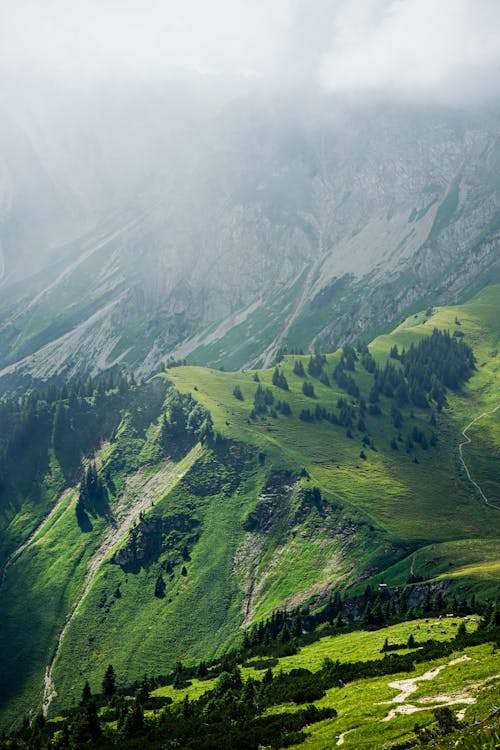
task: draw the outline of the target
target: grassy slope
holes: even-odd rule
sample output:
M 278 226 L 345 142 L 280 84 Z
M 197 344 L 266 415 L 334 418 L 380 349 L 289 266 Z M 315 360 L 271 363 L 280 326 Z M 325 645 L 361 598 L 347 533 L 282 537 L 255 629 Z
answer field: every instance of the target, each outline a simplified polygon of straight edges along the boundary
M 412 736 L 415 722 L 422 727 L 434 722 L 433 708 L 449 700 L 457 702 L 451 707 L 456 711 L 465 709 L 465 718 L 482 718 L 490 712 L 497 699 L 500 679 L 500 656 L 498 652 L 492 654 L 491 644 L 468 648 L 445 658 L 418 664 L 414 672 L 355 681 L 343 687 L 330 689 L 324 698 L 315 702 L 318 707 L 334 707 L 339 716 L 308 727 L 306 743 L 296 746 L 316 750 L 331 750 L 343 733 L 345 749 L 383 747 Z M 417 639 L 449 640 L 456 634 L 458 619 L 437 621 L 432 619 L 404 623 L 373 632 L 360 631 L 334 637 L 328 636 L 301 649 L 298 654 L 280 659 L 273 671 L 287 671 L 300 667 L 315 671 L 320 669 L 325 658 L 343 662 L 382 658 L 380 651 L 386 637 L 392 643 L 405 643 L 411 633 Z M 417 691 L 403 703 L 418 710 L 407 715 L 398 715 L 388 721 L 383 721 L 392 708 L 397 708 L 398 704 L 392 702 L 400 690 L 389 687 L 389 683 L 398 680 L 418 677 L 442 665 L 446 667 L 432 678 L 419 682 Z M 193 680 L 189 687 L 178 690 L 169 685 L 155 690 L 153 695 L 168 696 L 177 701 L 182 701 L 187 694 L 192 700 L 214 687 L 216 680 Z M 241 674 L 245 678 L 261 679 L 265 671 L 244 667 Z M 271 708 L 272 712 L 297 709 L 294 704 L 284 704 Z M 450 665 L 451 661 L 464 656 L 469 658 Z M 467 628 L 475 628 L 470 622 Z
M 440 666 L 446 665 L 444 670 L 432 680 L 420 682 L 417 692 L 410 697 L 406 704 L 415 707 L 417 711 L 404 715 L 398 715 L 388 721 L 384 720 L 397 704 L 391 703 L 400 691 L 388 685 L 399 679 L 406 679 L 410 676 L 405 673 L 384 678 L 361 680 L 341 688 L 332 688 L 323 699 L 317 702 L 318 707 L 334 706 L 339 714 L 336 720 L 325 721 L 311 727 L 306 742 L 296 747 L 311 750 L 330 750 L 344 732 L 344 749 L 383 747 L 413 736 L 413 729 L 416 723 L 422 728 L 434 721 L 433 709 L 446 703 L 447 698 L 456 701 L 455 710 L 465 709 L 465 717 L 470 720 L 474 716 L 483 718 L 489 714 L 498 697 L 500 660 L 498 652 L 492 655 L 491 643 L 462 651 L 453 656 L 418 665 L 411 678 L 417 677 Z M 454 665 L 449 665 L 451 660 L 465 656 L 469 659 Z M 471 705 L 465 703 L 464 699 L 473 698 L 476 702 Z
M 259 618 L 285 602 L 289 604 L 333 586 L 347 586 L 373 570 L 392 583 L 405 583 L 415 550 L 415 572 L 429 579 L 451 574 L 457 583 L 473 584 L 481 591 L 491 593 L 498 583 L 498 512 L 480 502 L 458 466 L 456 448 L 462 428 L 477 414 L 494 406 L 498 390 L 497 287 L 486 291 L 470 304 L 454 309 L 436 309 L 430 321 L 420 314 L 372 344 L 372 353 L 383 362 L 392 343 L 405 346 L 437 327 L 455 329 L 455 316 L 478 357 L 478 371 L 461 394 L 450 396 L 450 407 L 439 419 L 439 447 L 425 451 L 417 448 L 418 464 L 403 451 L 391 451 L 390 441 L 396 434 L 389 417 L 390 402 L 382 397 L 383 415 L 365 419 L 377 450 L 366 449 L 367 461 L 360 460 L 361 434 L 353 429 L 354 439 L 348 439 L 343 428 L 324 422 L 311 424 L 298 418 L 301 409 L 319 404 L 332 411 L 341 393 L 333 382 L 331 389 L 313 379 L 317 400 L 302 395 L 302 379 L 292 373 L 294 357 L 286 357 L 283 366 L 291 392 L 272 387 L 272 370 L 258 373 L 262 384 L 290 403 L 294 416 L 248 420 L 256 387 L 252 373 L 227 373 L 195 367 L 175 368 L 167 374 L 179 390 L 190 393 L 211 411 L 218 433 L 255 449 L 244 465 L 222 448 L 206 453 L 173 491 L 158 499 L 149 514 L 164 517 L 186 509 L 199 523 L 199 533 L 186 564 L 188 575 L 182 577 L 178 560 L 164 599 L 153 597 L 154 585 L 161 561 L 155 559 L 128 575 L 118 566 L 103 564 L 65 640 L 55 672 L 56 686 L 64 696 L 78 694 L 85 678 L 97 689 L 105 667 L 112 660 L 120 679 L 140 677 L 143 672 L 164 672 L 179 658 L 189 661 L 218 654 L 233 638 L 244 619 L 244 597 L 250 572 L 256 570 L 249 617 Z M 16 670 L 7 671 L 5 683 L 14 682 L 5 716 L 37 701 L 50 646 L 83 582 L 86 563 L 98 542 L 102 521 L 98 520 L 91 535 L 81 535 L 73 511 L 52 522 L 46 534 L 9 569 L 3 595 L 15 603 L 15 611 L 1 637 L 3 649 L 15 648 L 19 655 Z M 311 479 L 301 479 L 302 486 L 318 484 L 329 504 L 326 516 L 313 509 L 303 520 L 294 521 L 299 496 L 296 491 L 276 508 L 276 521 L 266 535 L 247 535 L 242 525 L 273 467 L 297 471 L 306 466 Z M 118 491 L 141 463 L 151 475 L 158 464 L 155 423 L 140 424 L 140 407 L 133 423 L 126 417 L 110 444 L 103 447 L 102 463 L 121 457 L 113 476 Z M 499 442 L 498 419 L 488 417 L 473 429 L 474 445 L 467 449 L 473 472 L 492 496 L 500 497 L 495 460 Z M 415 424 L 429 432 L 427 412 L 416 410 L 413 419 L 406 410 L 402 433 L 407 434 Z M 358 365 L 355 377 L 366 398 L 373 379 Z M 215 471 L 216 486 L 206 493 L 196 486 Z M 240 385 L 245 401 L 239 402 L 232 394 L 235 384 Z M 329 374 L 340 355 L 328 355 Z M 122 597 L 113 596 L 119 584 Z
M 233 575 L 233 561 L 239 530 L 255 494 L 257 477 L 251 466 L 241 471 L 246 475 L 237 492 L 229 496 L 222 492 L 205 498 L 201 503 L 190 491 L 188 474 L 172 491 L 155 503 L 149 517 L 166 517 L 183 512 L 190 506 L 192 514 L 200 524 L 200 536 L 185 564 L 188 576 L 181 575 L 182 560 L 178 561 L 170 578 L 164 574 L 167 584 L 165 598 L 154 597 L 155 582 L 161 567 L 159 560 L 149 561 L 136 572 L 127 574 L 117 565 L 103 565 L 86 600 L 65 641 L 55 675 L 56 683 L 66 704 L 68 696 L 79 696 L 81 680 L 76 680 L 70 663 L 76 656 L 82 680 L 88 678 L 96 690 L 106 667 L 111 660 L 121 680 L 138 678 L 146 672 L 167 670 L 179 659 L 199 659 L 214 654 L 232 640 L 241 622 L 240 599 L 237 581 Z M 195 471 L 203 471 L 203 455 Z M 118 586 L 121 593 L 120 599 L 113 596 Z
M 491 409 L 500 401 L 498 369 L 500 361 L 498 354 L 498 287 L 491 287 L 468 304 L 454 308 L 436 308 L 429 319 L 422 313 L 406 321 L 389 336 L 380 337 L 371 346 L 372 354 L 382 362 L 395 342 L 401 349 L 431 333 L 434 327 L 461 331 L 476 353 L 479 369 L 461 393 L 449 395 L 449 407 L 439 418 L 440 443 L 436 449 L 417 453 L 420 464 L 415 464 L 403 451 L 393 452 L 388 445 L 395 432 L 387 415 L 391 404 L 382 398 L 385 417 L 367 417 L 367 424 L 378 452 L 367 450 L 368 461 L 360 461 L 360 434 L 351 440 L 346 439 L 344 429 L 324 422 L 311 424 L 297 419 L 300 409 L 316 405 L 301 393 L 302 379 L 291 372 L 295 357 L 286 357 L 282 365 L 290 387 L 290 394 L 273 388 L 276 397 L 288 400 L 293 410 L 293 417 L 266 418 L 250 423 L 248 418 L 256 386 L 252 373 L 227 373 L 199 368 L 177 368 L 168 374 L 180 390 L 190 391 L 212 412 L 216 429 L 223 434 L 256 445 L 273 462 L 281 462 L 295 468 L 304 466 L 328 498 L 341 503 L 353 519 L 366 518 L 389 539 L 423 547 L 430 541 L 433 545 L 417 555 L 415 574 L 426 574 L 425 564 L 420 571 L 418 560 L 435 559 L 430 575 L 439 576 L 452 567 L 455 578 L 460 572 L 478 579 L 496 577 L 498 558 L 492 538 L 499 537 L 499 512 L 486 507 L 468 481 L 458 461 L 457 446 L 462 439 L 461 431 L 476 415 Z M 498 413 L 483 419 L 469 431 L 474 443 L 463 450 L 472 471 L 492 500 L 500 500 L 500 478 L 495 467 L 500 443 L 500 421 Z M 340 394 L 335 384 L 329 389 L 313 379 L 318 403 L 331 410 Z M 416 409 L 414 421 L 406 415 L 403 434 L 415 424 L 427 430 L 428 413 Z M 366 397 L 372 379 L 358 364 L 356 378 Z M 406 580 L 411 562 L 409 557 L 390 582 L 400 583 Z M 272 370 L 258 373 L 262 384 L 271 388 Z M 277 567 L 286 577 L 291 559 L 285 554 Z M 232 397 L 232 388 L 239 384 L 245 399 L 241 402 Z M 339 355 L 328 355 L 328 370 L 332 369 Z M 301 562 L 294 559 L 294 572 Z
M 293 669 L 304 668 L 314 672 L 322 668 L 324 659 L 328 657 L 334 661 L 338 660 L 343 663 L 349 661 L 381 659 L 380 651 L 386 638 L 392 643 L 406 643 L 411 633 L 417 639 L 423 640 L 431 637 L 441 641 L 452 639 L 456 632 L 458 619 L 428 620 L 421 619 L 410 622 L 404 622 L 375 631 L 359 631 L 333 636 L 325 636 L 313 643 L 302 647 L 297 654 L 276 659 L 276 664 L 273 668 L 273 672 L 289 672 Z M 214 686 L 218 678 L 204 680 L 192 679 L 188 687 L 176 689 L 170 684 L 156 689 L 152 695 L 165 696 L 181 702 L 187 694 L 190 699 L 195 699 Z M 246 680 L 249 676 L 257 680 L 262 679 L 265 669 L 254 669 L 250 664 L 241 668 L 242 675 Z M 470 630 L 477 627 L 471 623 L 466 626 Z M 410 650 L 401 649 L 396 652 L 402 654 Z

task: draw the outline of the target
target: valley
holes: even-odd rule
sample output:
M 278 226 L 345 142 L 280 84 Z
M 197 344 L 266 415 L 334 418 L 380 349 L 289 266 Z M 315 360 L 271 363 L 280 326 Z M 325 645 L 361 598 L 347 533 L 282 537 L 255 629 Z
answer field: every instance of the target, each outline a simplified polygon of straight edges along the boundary
M 177 3 L 154 0 L 0 0 L 0 750 L 500 750 L 500 3 L 495 0 L 220 0 Z
M 499 483 L 495 467 L 500 435 L 496 407 L 498 395 L 498 287 L 488 287 L 465 305 L 419 312 L 360 352 L 349 348 L 317 358 L 285 353 L 276 369 L 229 372 L 190 366 L 172 366 L 143 385 L 93 386 L 93 395 L 62 401 L 61 431 L 71 429 L 71 442 L 62 453 L 53 436 L 48 442 L 43 507 L 22 488 L 21 476 L 10 479 L 18 495 L 19 508 L 3 506 L 3 602 L 8 616 L 2 627 L 2 720 L 6 726 L 37 703 L 51 716 L 77 698 L 85 679 L 96 690 L 107 662 L 111 661 L 121 684 L 172 669 L 175 663 L 220 658 L 245 628 L 268 617 L 278 608 L 322 607 L 335 590 L 349 597 L 361 596 L 367 585 L 407 588 L 417 608 L 426 588 L 454 596 L 496 597 L 498 582 Z M 462 334 L 450 337 L 450 353 L 463 341 L 472 346 L 476 363 L 467 382 L 446 391 L 445 405 L 402 403 L 395 411 L 394 396 L 373 393 L 375 373 L 403 366 L 390 354 L 435 339 L 434 329 Z M 78 476 L 78 465 L 94 459 L 107 493 L 106 505 L 91 507 L 80 522 L 76 513 L 79 485 L 63 476 Z M 106 411 L 99 443 L 85 443 L 86 432 L 73 431 L 84 418 L 97 425 Z M 473 442 L 461 446 L 465 469 L 458 453 L 464 430 Z M 304 382 L 313 385 L 313 395 L 305 395 Z M 18 597 L 23 580 L 32 582 Z M 259 388 L 264 401 L 255 401 Z

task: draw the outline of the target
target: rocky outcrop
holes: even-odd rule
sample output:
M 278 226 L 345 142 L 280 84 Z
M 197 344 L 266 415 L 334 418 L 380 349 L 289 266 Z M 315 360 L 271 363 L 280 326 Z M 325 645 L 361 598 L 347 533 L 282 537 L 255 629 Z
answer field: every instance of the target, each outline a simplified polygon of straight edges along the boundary
M 193 544 L 192 533 L 200 523 L 185 513 L 181 513 L 163 518 L 156 517 L 150 518 L 142 518 L 138 524 L 131 529 L 125 545 L 115 552 L 110 562 L 119 565 L 124 568 L 130 568 L 134 566 L 141 565 L 156 559 L 164 552 L 170 550 L 180 553 L 180 547 Z

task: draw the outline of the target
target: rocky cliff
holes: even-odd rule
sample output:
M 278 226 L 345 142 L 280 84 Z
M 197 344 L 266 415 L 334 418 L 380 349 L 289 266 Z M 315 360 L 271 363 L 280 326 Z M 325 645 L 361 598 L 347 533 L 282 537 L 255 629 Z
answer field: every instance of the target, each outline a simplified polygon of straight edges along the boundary
M 500 200 L 500 118 L 496 112 L 435 111 L 376 105 L 361 109 L 332 98 L 293 101 L 237 98 L 202 113 L 165 95 L 142 99 L 143 110 L 135 111 L 132 100 L 97 110 L 112 132 L 105 131 L 95 114 L 55 152 L 47 122 L 41 138 L 41 114 L 11 120 L 11 130 L 22 132 L 23 149 L 2 159 L 0 240 L 4 249 L 0 330 L 1 374 L 44 377 L 81 371 L 94 372 L 120 362 L 137 371 L 152 372 L 169 356 L 233 368 L 271 362 L 280 346 L 329 349 L 343 341 L 387 329 L 407 313 L 430 302 L 452 303 L 499 272 Z M 38 173 L 36 197 L 29 193 L 23 175 Z M 19 217 L 24 212 L 31 228 L 28 233 Z M 26 258 L 37 258 L 29 269 Z

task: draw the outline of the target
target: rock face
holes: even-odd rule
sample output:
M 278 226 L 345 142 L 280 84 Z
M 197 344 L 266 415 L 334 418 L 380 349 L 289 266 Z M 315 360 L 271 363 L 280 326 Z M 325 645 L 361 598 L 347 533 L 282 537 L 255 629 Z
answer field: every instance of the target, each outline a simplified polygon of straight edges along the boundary
M 269 102 L 240 98 L 207 115 L 151 94 L 148 110 L 135 112 L 132 94 L 123 118 L 124 99 L 100 112 L 116 141 L 90 116 L 80 125 L 60 120 L 53 132 L 41 115 L 11 119 L 5 143 L 16 142 L 18 148 L 0 155 L 0 240 L 1 248 L 0 361 L 1 375 L 25 374 L 40 377 L 83 371 L 93 372 L 120 362 L 140 372 L 151 372 L 169 355 L 232 368 L 270 362 L 280 345 L 329 348 L 350 339 L 390 327 L 409 311 L 430 304 L 456 302 L 500 270 L 500 116 L 496 113 L 403 110 L 396 105 L 359 110 L 337 100 Z M 69 134 L 64 141 L 56 141 L 65 123 Z
M 142 519 L 137 526 L 131 529 L 126 543 L 113 555 L 111 562 L 120 566 L 125 569 L 131 569 L 156 559 L 164 552 L 170 553 L 174 557 L 180 557 L 180 550 L 183 545 L 186 551 L 193 543 L 193 532 L 200 523 L 183 512 L 175 515 L 164 518 L 155 517 Z

